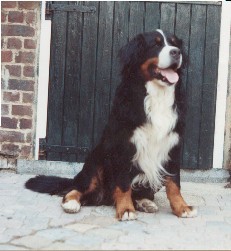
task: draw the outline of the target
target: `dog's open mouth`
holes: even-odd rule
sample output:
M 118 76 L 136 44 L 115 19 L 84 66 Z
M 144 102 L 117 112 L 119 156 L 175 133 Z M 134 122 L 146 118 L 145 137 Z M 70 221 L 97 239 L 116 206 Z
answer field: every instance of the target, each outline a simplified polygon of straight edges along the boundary
M 153 70 L 159 75 L 159 77 L 162 81 L 167 82 L 170 84 L 174 84 L 178 82 L 179 78 L 179 77 L 178 73 L 171 68 L 161 69 L 157 67 Z

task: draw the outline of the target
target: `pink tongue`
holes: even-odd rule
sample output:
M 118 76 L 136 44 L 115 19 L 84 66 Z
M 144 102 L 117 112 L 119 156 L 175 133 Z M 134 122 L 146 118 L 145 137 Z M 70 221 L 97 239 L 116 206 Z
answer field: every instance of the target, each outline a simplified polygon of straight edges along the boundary
M 178 75 L 174 70 L 170 69 L 160 69 L 161 75 L 167 78 L 167 80 L 171 83 L 175 83 L 179 80 L 179 76 Z

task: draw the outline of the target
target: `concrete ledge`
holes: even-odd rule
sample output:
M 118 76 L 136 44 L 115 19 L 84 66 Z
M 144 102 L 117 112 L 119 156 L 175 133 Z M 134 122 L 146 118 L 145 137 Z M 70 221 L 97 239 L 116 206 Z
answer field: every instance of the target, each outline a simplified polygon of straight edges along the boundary
M 0 159 L 0 169 L 8 169 L 7 162 L 7 160 L 5 159 Z
M 17 173 L 20 174 L 25 174 L 46 175 L 67 176 L 74 176 L 79 172 L 80 172 L 83 166 L 83 163 L 79 163 L 73 162 L 74 163 L 68 162 L 56 161 L 36 160 L 18 160 L 17 163 Z
M 228 170 L 222 169 L 217 169 L 213 168 L 215 169 L 205 170 L 185 170 L 187 169 L 181 170 L 181 181 L 189 182 L 204 183 L 211 182 L 216 183 L 223 182 L 227 182 L 230 177 L 230 173 L 231 174 Z
M 67 177 L 71 176 L 75 176 L 79 172 L 80 172 L 83 166 L 83 163 L 78 163 L 72 162 L 74 163 L 58 161 L 34 160 L 18 160 L 17 165 L 17 174 L 25 174 L 46 175 L 50 175 L 63 176 L 61 177 L 67 176 Z M 229 171 L 224 169 L 212 169 L 203 171 L 199 170 L 181 170 L 181 181 L 189 182 L 204 183 L 212 182 L 215 183 L 223 182 L 227 182 L 230 175 Z

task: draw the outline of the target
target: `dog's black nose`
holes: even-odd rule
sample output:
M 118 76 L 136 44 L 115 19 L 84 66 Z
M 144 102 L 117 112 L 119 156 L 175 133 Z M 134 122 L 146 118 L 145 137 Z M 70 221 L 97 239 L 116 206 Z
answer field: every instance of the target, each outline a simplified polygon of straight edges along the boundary
M 176 48 L 177 49 L 172 49 L 170 52 L 171 57 L 176 60 L 178 60 L 180 57 L 180 53 L 181 55 L 180 49 Z

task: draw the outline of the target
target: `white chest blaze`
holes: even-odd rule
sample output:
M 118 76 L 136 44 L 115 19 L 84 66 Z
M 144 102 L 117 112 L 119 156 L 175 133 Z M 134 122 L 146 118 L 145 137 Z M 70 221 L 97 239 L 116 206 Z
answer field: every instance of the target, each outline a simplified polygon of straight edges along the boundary
M 166 172 L 163 166 L 169 159 L 168 152 L 179 142 L 179 137 L 177 133 L 172 131 L 176 125 L 177 119 L 177 114 L 175 110 L 173 110 L 175 86 L 161 86 L 153 81 L 159 81 L 157 80 L 146 82 L 147 95 L 144 100 L 144 108 L 147 120 L 145 124 L 135 130 L 130 140 L 136 147 L 136 153 L 132 160 L 133 164 L 143 172 L 134 178 L 132 184 L 134 187 L 137 183 L 141 183 L 144 185 L 148 183 L 153 189 L 157 189 L 161 187 L 163 181 L 162 174 Z

